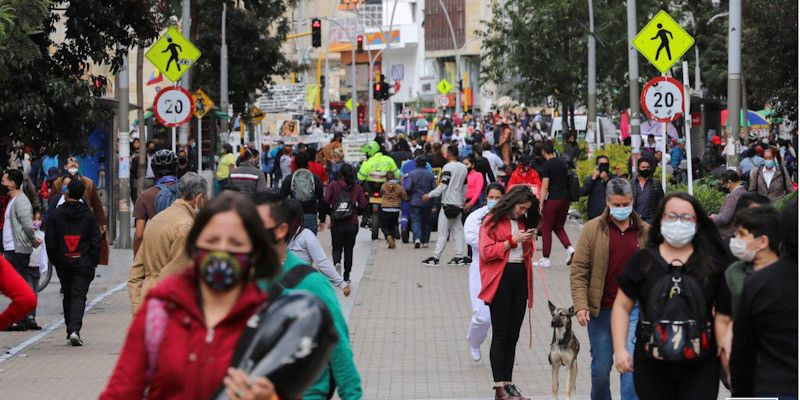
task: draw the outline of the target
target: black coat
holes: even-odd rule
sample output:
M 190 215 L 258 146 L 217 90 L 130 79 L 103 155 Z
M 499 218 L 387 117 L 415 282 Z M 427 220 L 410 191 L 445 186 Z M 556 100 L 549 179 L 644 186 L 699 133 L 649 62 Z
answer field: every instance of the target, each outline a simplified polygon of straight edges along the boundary
M 580 190 L 580 196 L 588 196 L 587 207 L 587 211 L 588 221 L 600 215 L 605 211 L 606 205 L 606 189 L 608 181 L 604 181 L 600 178 L 594 179 L 590 176 L 586 178 L 584 183 Z M 616 175 L 609 174 L 609 180 L 616 178 Z
M 99 224 L 95 215 L 86 203 L 73 201 L 66 201 L 65 203 L 57 207 L 49 216 L 46 222 L 45 244 L 49 260 L 55 265 L 62 268 L 75 268 L 96 267 L 99 262 L 100 256 L 101 237 Z

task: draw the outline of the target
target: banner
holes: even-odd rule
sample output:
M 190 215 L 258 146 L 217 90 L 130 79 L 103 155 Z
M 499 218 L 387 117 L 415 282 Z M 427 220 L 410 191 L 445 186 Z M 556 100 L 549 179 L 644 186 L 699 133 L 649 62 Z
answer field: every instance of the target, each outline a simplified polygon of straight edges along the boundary
M 305 106 L 306 110 L 314 110 L 319 94 L 319 84 L 306 84 L 305 99 Z
M 296 113 L 304 111 L 306 103 L 306 84 L 276 84 L 269 88 L 270 93 L 261 96 L 258 100 L 258 106 L 264 113 L 277 113 L 294 112 Z

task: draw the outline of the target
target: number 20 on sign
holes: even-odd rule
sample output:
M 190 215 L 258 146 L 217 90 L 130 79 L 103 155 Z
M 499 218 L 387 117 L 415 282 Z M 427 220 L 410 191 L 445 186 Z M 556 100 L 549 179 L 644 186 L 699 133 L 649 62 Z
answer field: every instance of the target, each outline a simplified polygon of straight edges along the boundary
M 155 98 L 153 110 L 156 117 L 160 124 L 166 127 L 173 127 L 180 126 L 188 122 L 191 118 L 195 110 L 194 101 L 193 96 L 184 88 L 177 86 L 170 86 L 159 91 Z
M 660 122 L 669 122 L 675 120 L 683 113 L 684 97 L 683 87 L 676 79 L 669 77 L 658 77 L 649 81 L 644 87 L 641 94 L 641 102 L 642 108 L 646 115 L 651 119 Z

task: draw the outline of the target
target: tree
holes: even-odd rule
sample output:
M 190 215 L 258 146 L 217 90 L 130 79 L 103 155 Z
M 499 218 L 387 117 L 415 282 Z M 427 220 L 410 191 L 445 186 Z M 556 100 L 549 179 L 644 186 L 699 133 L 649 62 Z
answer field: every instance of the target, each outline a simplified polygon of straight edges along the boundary
M 235 113 L 243 113 L 247 105 L 253 103 L 259 93 L 267 93 L 273 81 L 272 76 L 289 74 L 296 66 L 286 58 L 281 50 L 290 28 L 287 10 L 295 1 L 267 0 L 247 0 L 235 2 L 227 0 L 227 44 L 230 49 L 238 49 L 228 53 L 229 99 Z M 196 13 L 193 19 L 193 42 L 204 52 L 193 68 L 193 86 L 202 88 L 208 93 L 219 93 L 220 65 L 220 19 L 223 0 L 198 0 L 195 4 L 195 9 L 204 11 Z M 235 7 L 236 3 L 244 6 Z

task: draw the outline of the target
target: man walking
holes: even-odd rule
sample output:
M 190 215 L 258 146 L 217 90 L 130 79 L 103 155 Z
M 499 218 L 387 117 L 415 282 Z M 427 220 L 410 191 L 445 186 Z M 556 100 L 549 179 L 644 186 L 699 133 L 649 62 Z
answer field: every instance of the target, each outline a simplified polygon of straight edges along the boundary
M 263 172 L 259 167 L 259 154 L 257 150 L 251 149 L 246 149 L 244 155 L 244 161 L 240 162 L 238 166 L 231 170 L 229 180 L 229 186 L 237 187 L 242 194 L 251 194 L 260 191 L 264 191 L 268 189 L 266 178 Z
M 571 265 L 570 284 L 572 297 L 578 321 L 581 326 L 587 326 L 592 359 L 591 366 L 591 400 L 611 400 L 609 375 L 613 364 L 613 350 L 611 340 L 611 309 L 618 289 L 617 278 L 623 271 L 631 255 L 639 249 L 644 247 L 649 227 L 633 209 L 633 195 L 630 183 L 622 179 L 613 179 L 608 182 L 606 193 L 606 203 L 607 207 L 601 215 L 587 222 L 581 234 Z M 621 396 L 623 400 L 636 399 L 632 373 L 626 373 L 621 376 Z M 631 312 L 628 342 L 629 351 L 633 352 L 633 336 L 638 319 L 639 309 L 637 304 Z
M 135 255 L 128 280 L 128 290 L 132 308 L 135 314 L 144 299 L 148 290 L 152 287 L 163 277 L 179 272 L 192 262 L 183 251 L 186 238 L 193 223 L 197 210 L 201 207 L 208 190 L 208 185 L 205 179 L 194 172 L 187 172 L 178 183 L 178 198 L 166 209 L 158 214 L 146 224 L 143 234 L 143 239 L 139 250 Z
M 316 234 L 325 228 L 325 222 L 328 212 L 328 206 L 324 201 L 324 187 L 322 181 L 309 170 L 309 164 L 311 160 L 307 152 L 301 150 L 298 154 L 295 159 L 296 170 L 284 178 L 279 194 L 285 198 L 291 197 L 299 201 L 303 209 L 304 217 L 304 222 L 303 226 Z
M 72 179 L 67 186 L 66 201 L 55 209 L 47 220 L 45 241 L 48 257 L 55 267 L 62 288 L 63 300 L 63 309 L 67 333 L 67 339 L 72 346 L 83 346 L 80 334 L 89 286 L 95 276 L 95 270 L 100 258 L 101 235 L 98 220 L 87 204 L 81 201 L 85 190 L 85 183 L 80 179 Z
M 603 214 L 606 208 L 606 193 L 607 183 L 612 179 L 617 177 L 610 173 L 610 166 L 608 157 L 601 155 L 596 157 L 596 168 L 592 175 L 586 178 L 583 185 L 580 190 L 581 197 L 588 196 L 587 207 L 587 215 L 589 220 L 593 219 Z
M 429 242 L 431 225 L 430 221 L 431 217 L 431 202 L 423 200 L 424 195 L 433 190 L 435 186 L 435 177 L 427 168 L 427 163 L 424 157 L 420 155 L 415 158 L 414 162 L 416 168 L 410 172 L 404 181 L 405 188 L 410 198 L 409 205 L 410 205 L 411 229 L 413 233 L 414 243 L 414 248 L 427 247 Z
M 150 161 L 151 167 L 156 178 L 155 185 L 143 191 L 137 199 L 134 206 L 135 232 L 133 246 L 134 254 L 137 253 L 141 243 L 146 224 L 159 212 L 167 208 L 177 196 L 175 187 L 178 181 L 175 175 L 176 171 L 177 158 L 173 152 L 169 150 L 163 149 L 156 152 Z
M 444 249 L 448 237 L 454 240 L 455 250 L 455 256 L 449 261 L 447 265 L 460 265 L 466 263 L 462 257 L 464 244 L 463 227 L 461 217 L 465 204 L 468 171 L 466 166 L 458 160 L 458 148 L 455 144 L 446 147 L 448 163 L 442 169 L 440 184 L 433 190 L 422 196 L 423 202 L 435 197 L 441 197 L 442 206 L 439 212 L 437 234 L 437 242 L 433 256 L 423 261 L 425 265 L 435 266 L 439 264 L 439 259 Z
M 38 247 L 42 242 L 36 238 L 33 223 L 33 209 L 31 203 L 25 194 L 21 191 L 24 179 L 23 172 L 19 170 L 7 170 L 2 179 L 2 185 L 7 188 L 10 200 L 5 209 L 3 229 L 3 249 L 6 260 L 10 262 L 19 275 L 23 277 L 30 287 L 35 291 L 39 278 L 39 268 L 29 268 L 30 257 L 34 247 Z M 35 308 L 25 319 L 7 329 L 12 330 L 39 330 L 43 329 L 35 322 Z
M 641 218 L 650 225 L 655 217 L 664 194 L 660 183 L 652 179 L 653 171 L 650 158 L 640 158 L 637 162 L 638 177 L 633 184 L 634 209 Z

